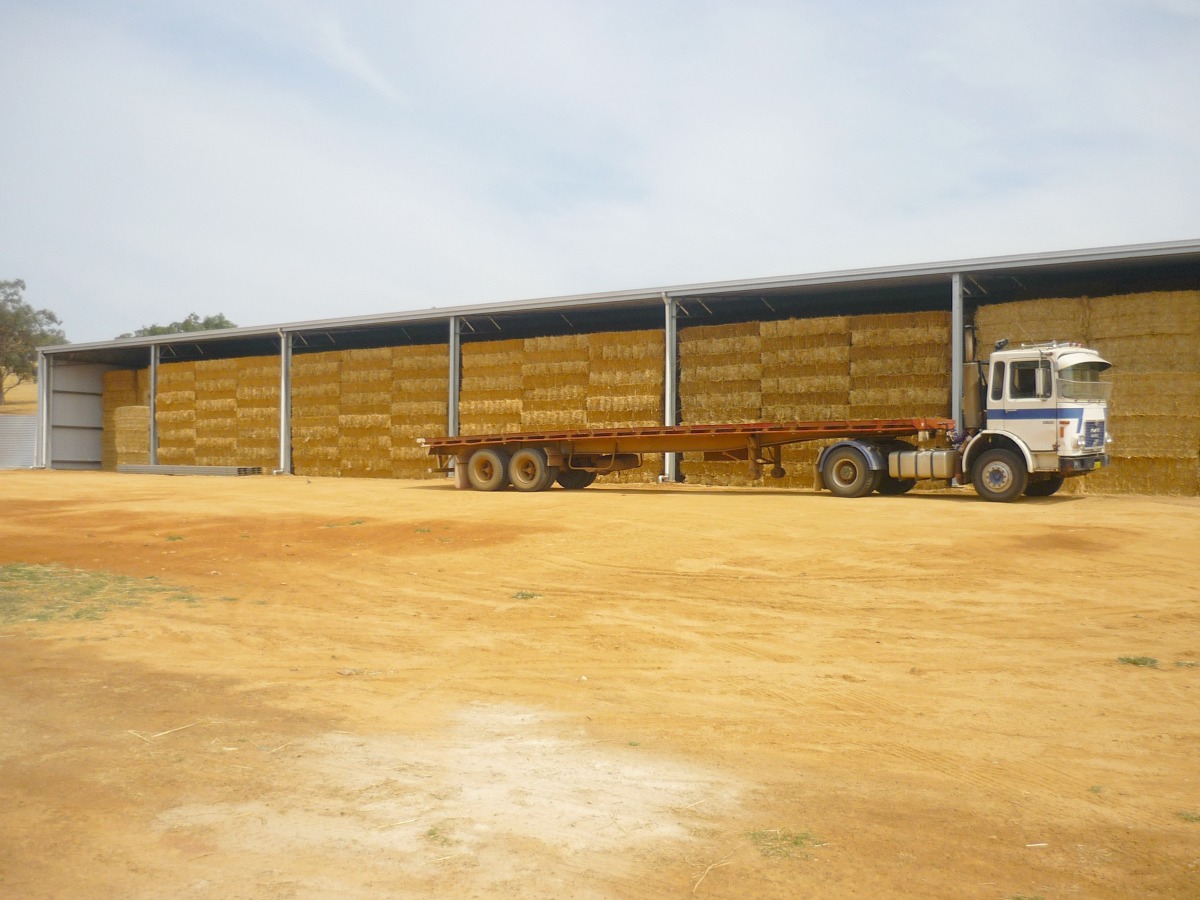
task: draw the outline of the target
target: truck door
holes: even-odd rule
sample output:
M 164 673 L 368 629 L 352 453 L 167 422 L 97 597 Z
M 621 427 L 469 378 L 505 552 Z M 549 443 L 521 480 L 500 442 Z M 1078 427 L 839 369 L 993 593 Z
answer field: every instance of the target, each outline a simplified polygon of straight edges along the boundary
M 1049 360 L 1040 358 L 1009 360 L 1002 406 L 1004 430 L 1023 440 L 1033 452 L 1053 452 L 1057 446 L 1056 404 L 1053 394 L 1053 382 Z

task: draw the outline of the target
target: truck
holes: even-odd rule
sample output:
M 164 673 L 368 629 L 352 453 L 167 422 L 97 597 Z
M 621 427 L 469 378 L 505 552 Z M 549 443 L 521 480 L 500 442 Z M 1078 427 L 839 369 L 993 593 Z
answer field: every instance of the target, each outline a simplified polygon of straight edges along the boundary
M 1074 342 L 1024 343 L 1014 347 L 1000 340 L 988 360 L 966 363 L 961 421 L 943 418 L 879 419 L 738 423 L 553 430 L 505 434 L 459 435 L 417 439 L 437 461 L 435 471 L 453 473 L 457 488 L 492 492 L 510 487 L 521 492 L 540 492 L 557 484 L 568 491 L 585 488 L 601 475 L 642 466 L 646 453 L 702 453 L 706 461 L 745 462 L 752 477 L 760 477 L 765 466 L 773 477 L 784 477 L 783 447 L 807 441 L 832 441 L 818 454 L 816 484 L 839 497 L 856 498 L 871 494 L 898 495 L 910 492 L 920 479 L 939 479 L 973 485 L 977 494 L 987 501 L 1008 502 L 1023 496 L 1049 497 L 1070 478 L 1083 476 L 1109 465 L 1107 406 L 1112 383 L 1103 377 L 1112 367 L 1097 351 Z

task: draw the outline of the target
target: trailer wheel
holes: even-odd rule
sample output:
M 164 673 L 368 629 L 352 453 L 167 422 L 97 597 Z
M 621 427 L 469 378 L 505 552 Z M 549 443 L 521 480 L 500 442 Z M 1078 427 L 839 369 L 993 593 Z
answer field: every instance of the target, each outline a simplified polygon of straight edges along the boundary
M 864 496 L 874 490 L 879 483 L 882 472 L 870 470 L 865 454 L 853 447 L 848 446 L 837 448 L 829 453 L 822 466 L 822 474 L 827 488 L 837 496 L 851 498 Z
M 473 452 L 467 463 L 467 477 L 470 484 L 476 490 L 489 492 L 501 490 L 507 486 L 509 478 L 508 471 L 508 455 L 502 450 L 490 448 L 480 448 Z
M 533 492 L 545 490 L 552 484 L 556 473 L 554 467 L 549 466 L 545 451 L 537 447 L 523 447 L 514 452 L 509 461 L 509 477 L 513 487 L 520 492 Z
M 992 449 L 981 454 L 973 467 L 972 481 L 979 496 L 986 500 L 996 502 L 1008 502 L 1015 499 L 1022 494 L 1029 482 L 1029 476 L 1023 459 L 1015 453 L 1006 449 Z
M 1024 492 L 1027 497 L 1049 497 L 1056 493 L 1063 485 L 1065 481 L 1063 476 L 1053 474 L 1034 479 L 1031 479 Z
M 556 477 L 557 483 L 566 490 L 579 490 L 587 487 L 593 483 L 597 476 L 597 472 L 574 469 L 561 468 Z
M 877 490 L 880 495 L 896 496 L 905 494 L 913 490 L 916 484 L 916 479 L 900 479 L 894 478 L 886 472 L 880 472 L 881 476 Z

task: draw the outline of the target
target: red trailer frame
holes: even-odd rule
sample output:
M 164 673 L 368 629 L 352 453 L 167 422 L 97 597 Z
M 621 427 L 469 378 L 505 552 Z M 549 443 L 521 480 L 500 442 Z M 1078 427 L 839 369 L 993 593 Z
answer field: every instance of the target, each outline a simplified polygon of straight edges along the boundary
M 596 475 L 641 466 L 645 453 L 702 452 L 706 460 L 748 461 L 755 476 L 761 475 L 761 465 L 772 465 L 772 474 L 782 475 L 781 448 L 785 445 L 821 439 L 897 439 L 928 433 L 951 432 L 955 421 L 941 418 L 890 419 L 739 423 L 571 430 L 554 430 L 505 434 L 467 435 L 417 439 L 438 462 L 437 471 L 451 471 L 452 460 L 458 486 L 495 491 L 510 482 L 519 490 L 544 490 L 557 479 L 565 487 L 570 487 L 559 473 L 589 473 L 566 480 L 590 484 Z

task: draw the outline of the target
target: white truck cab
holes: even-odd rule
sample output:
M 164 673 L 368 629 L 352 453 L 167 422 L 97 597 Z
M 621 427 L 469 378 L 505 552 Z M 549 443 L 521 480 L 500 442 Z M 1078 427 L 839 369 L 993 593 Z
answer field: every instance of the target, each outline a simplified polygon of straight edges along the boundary
M 981 498 L 1005 503 L 1021 496 L 1046 497 L 1056 493 L 1068 477 L 1081 476 L 1108 465 L 1107 401 L 1112 385 L 1102 377 L 1112 366 L 1096 351 L 1075 343 L 1052 342 L 1021 345 L 1010 349 L 1007 341 L 1000 341 L 987 363 L 977 360 L 966 365 L 962 428 L 954 433 L 944 433 L 942 447 L 920 449 L 909 442 L 893 439 L 855 438 L 839 441 L 823 449 L 817 462 L 820 484 L 841 497 L 859 497 L 876 490 L 882 494 L 904 494 L 922 479 L 943 479 L 972 483 Z M 931 436 L 921 433 L 920 440 L 925 444 Z
M 1082 475 L 1108 465 L 1107 401 L 1112 385 L 1102 377 L 1112 366 L 1096 352 L 1077 343 L 1053 342 L 1021 345 L 1010 350 L 1005 342 L 999 342 L 982 373 L 984 422 L 961 446 L 963 474 L 969 473 L 978 492 L 987 499 L 1007 501 L 1020 494 L 1045 497 L 1057 491 L 1067 477 Z

